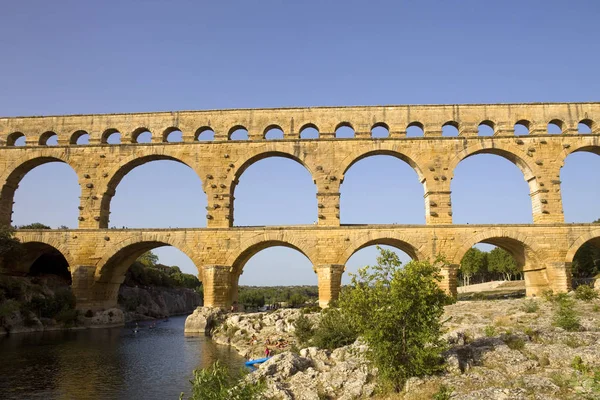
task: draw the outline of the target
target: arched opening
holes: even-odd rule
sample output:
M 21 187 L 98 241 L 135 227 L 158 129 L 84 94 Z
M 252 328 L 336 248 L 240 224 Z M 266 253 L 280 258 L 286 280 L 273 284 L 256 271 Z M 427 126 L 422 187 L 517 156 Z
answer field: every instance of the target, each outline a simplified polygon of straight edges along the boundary
M 425 224 L 425 207 L 423 197 L 424 190 L 419 177 L 420 173 L 415 163 L 407 157 L 401 154 L 393 152 L 378 152 L 364 155 L 352 162 L 345 172 L 340 189 L 340 223 L 345 224 Z M 365 202 L 365 193 L 369 193 L 368 199 L 373 200 Z
M 319 133 L 318 129 L 315 125 L 311 124 L 305 124 L 300 130 L 300 138 L 303 139 L 318 139 L 319 137 Z
M 514 126 L 514 134 L 517 136 L 524 135 L 528 135 L 530 132 L 530 122 L 526 120 L 519 120 Z
M 121 133 L 115 129 L 108 129 L 103 133 L 101 142 L 104 144 L 120 144 L 121 142 Z
M 20 132 L 13 132 L 7 136 L 7 146 L 25 146 L 26 144 L 26 138 L 24 134 Z
M 214 139 L 215 133 L 210 127 L 206 126 L 200 128 L 195 132 L 195 136 L 194 140 L 201 141 L 213 141 Z
M 202 181 L 195 171 L 180 161 L 169 157 L 149 156 L 134 160 L 121 168 L 110 181 L 108 193 L 114 190 L 114 199 L 108 194 L 103 197 L 103 210 L 110 210 L 110 226 L 118 228 L 183 228 L 206 227 L 206 216 L 207 199 L 202 187 Z
M 458 123 L 454 121 L 449 121 L 442 125 L 442 136 L 455 137 L 459 135 L 458 127 Z
M 202 303 L 201 284 L 198 278 L 198 270 L 192 260 L 186 253 L 164 241 L 152 240 L 130 244 L 122 248 L 107 259 L 99 261 L 102 266 L 96 273 L 96 285 L 107 290 L 99 291 L 105 298 L 95 300 L 104 302 L 107 307 L 118 305 L 127 313 L 130 319 L 142 319 L 166 317 L 160 310 L 151 308 L 145 299 L 153 297 L 153 290 L 158 287 L 167 288 L 177 288 L 181 290 L 187 290 L 185 304 L 171 304 L 170 309 L 173 314 L 190 312 Z
M 588 223 L 600 218 L 600 210 L 597 205 L 597 201 L 600 197 L 600 176 L 594 172 L 600 170 L 600 147 L 597 147 L 575 152 L 568 155 L 560 172 L 561 190 L 565 222 L 572 223 Z
M 595 281 L 595 277 L 600 274 L 600 237 L 594 237 L 581 245 L 575 253 L 571 262 L 572 283 L 573 289 L 582 284 L 593 285 Z M 600 219 L 598 219 L 595 223 L 600 223 Z
M 299 160 L 290 155 L 283 153 L 264 153 L 250 160 L 238 170 L 238 183 L 233 187 L 234 199 L 234 226 L 243 226 L 287 225 L 312 224 L 317 221 L 317 207 L 316 188 L 310 172 Z
M 378 247 L 394 252 L 398 257 L 399 261 L 404 265 L 412 260 L 417 258 L 415 250 L 412 246 L 405 242 L 392 239 L 382 239 L 368 242 L 358 248 L 345 263 L 345 270 L 342 276 L 342 285 L 348 285 L 351 281 L 351 274 L 356 274 L 360 268 L 377 265 L 380 254 Z
M 55 132 L 49 131 L 44 133 L 40 136 L 40 138 L 38 144 L 44 146 L 54 146 L 58 145 L 58 136 Z
M 14 211 L 12 215 L 12 224 L 20 226 L 38 222 L 54 228 L 65 226 L 69 228 L 77 228 L 78 221 L 81 190 L 79 184 L 77 174 L 70 165 L 58 159 L 50 158 L 38 158 L 25 163 L 15 170 L 8 179 L 7 185 L 2 189 L 2 204 L 12 203 L 8 206 L 8 212 Z M 7 218 L 10 222 L 10 213 Z M 14 187 L 19 187 L 15 191 Z M 14 198 L 14 208 L 12 204 Z
M 551 121 L 550 121 L 547 126 L 547 133 L 550 134 L 560 134 L 563 132 L 563 128 L 564 124 L 561 120 L 555 119 Z
M 409 137 L 423 137 L 424 135 L 424 125 L 417 121 L 415 121 L 408 124 L 406 131 L 406 136 Z
M 24 255 L 21 261 L 23 272 L 26 272 L 28 277 L 37 277 L 46 280 L 51 279 L 54 283 L 58 283 L 62 286 L 67 286 L 71 285 L 72 281 L 69 264 L 64 255 L 54 247 L 42 242 L 27 242 L 23 244 L 24 251 Z
M 355 136 L 355 132 L 351 124 L 347 122 L 343 122 L 337 125 L 335 132 L 335 137 L 344 139 L 345 138 L 354 138 Z
M 377 123 L 375 124 L 374 124 L 371 130 L 371 137 L 374 138 L 385 138 L 389 137 L 389 127 L 384 123 Z
M 480 123 L 478 127 L 478 136 L 493 136 L 494 134 L 494 124 L 492 121 L 486 120 Z
M 131 138 L 131 142 L 134 143 L 151 143 L 152 141 L 152 133 L 146 128 L 138 128 L 132 132 Z
M 453 220 L 455 224 L 494 224 L 517 223 L 533 223 L 530 188 L 524 177 L 524 168 L 527 173 L 526 179 L 534 178 L 533 174 L 519 160 L 507 153 L 498 152 L 493 154 L 485 154 L 479 153 L 469 156 L 461 161 L 456 168 L 451 184 L 452 198 Z M 531 185 L 536 184 L 532 180 Z
M 248 140 L 248 132 L 246 128 L 242 126 L 236 126 L 230 129 L 228 136 L 229 140 Z
M 581 120 L 578 124 L 578 133 L 581 134 L 591 134 L 593 129 L 594 125 L 593 121 L 589 119 L 583 119 L 585 120 Z
M 86 131 L 80 130 L 75 132 L 74 132 L 71 137 L 69 143 L 72 145 L 85 145 L 89 144 L 89 135 Z
M 270 140 L 277 140 L 284 139 L 284 133 L 280 127 L 275 125 L 273 125 L 266 128 L 264 134 L 265 139 Z
M 175 143 L 179 142 L 183 142 L 183 134 L 179 129 L 175 127 L 171 127 L 171 128 L 166 129 L 163 135 L 163 142 Z

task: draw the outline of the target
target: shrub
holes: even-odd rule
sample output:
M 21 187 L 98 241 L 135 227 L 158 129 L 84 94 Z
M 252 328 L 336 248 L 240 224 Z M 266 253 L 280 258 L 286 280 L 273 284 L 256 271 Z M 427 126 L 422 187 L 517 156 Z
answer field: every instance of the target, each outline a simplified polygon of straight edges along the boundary
M 381 376 L 399 391 L 407 379 L 414 376 L 428 375 L 443 370 L 443 361 L 442 352 L 446 349 L 445 342 L 441 339 L 442 331 L 441 319 L 445 305 L 450 303 L 450 299 L 438 285 L 441 280 L 440 269 L 428 262 L 412 261 L 402 268 L 397 255 L 391 251 L 379 248 L 380 253 L 376 266 L 363 268 L 353 277 L 348 289 L 343 291 L 340 297 L 340 307 L 349 317 L 349 326 L 356 328 L 369 347 L 368 355 L 378 369 Z
M 304 315 L 300 315 L 294 323 L 294 329 L 295 327 L 294 333 L 300 344 L 304 345 L 308 344 L 313 335 L 313 328 L 312 324 L 308 318 Z
M 521 308 L 521 310 L 527 313 L 534 313 L 538 311 L 539 307 L 537 301 L 533 299 L 529 299 L 524 302 Z
M 57 314 L 55 318 L 57 322 L 61 322 L 62 323 L 66 326 L 72 326 L 76 324 L 77 320 L 79 314 L 77 310 L 73 309 L 63 309 Z
M 262 398 L 262 394 L 265 386 L 261 383 L 248 383 L 243 381 L 240 377 L 236 378 L 232 377 L 228 370 L 217 361 L 211 367 L 204 369 L 198 369 L 193 371 L 193 378 L 190 382 L 192 385 L 192 394 L 186 399 L 191 400 L 257 400 Z M 184 392 L 180 396 L 180 400 L 184 399 Z
M 486 337 L 492 337 L 496 335 L 496 330 L 494 326 L 489 325 L 485 327 L 484 332 Z
M 541 292 L 541 295 L 544 300 L 545 300 L 550 302 L 554 300 L 554 294 L 552 289 L 546 289 Z
M 587 301 L 591 301 L 598 298 L 599 297 L 598 293 L 592 286 L 583 284 L 577 287 L 575 291 L 575 298 L 580 300 Z
M 504 339 L 505 344 L 512 350 L 517 350 L 519 351 L 523 349 L 525 345 L 525 341 L 522 338 L 514 336 L 509 336 Z
M 553 318 L 553 325 L 559 327 L 568 331 L 576 331 L 580 329 L 580 325 L 579 318 L 574 308 L 574 302 L 570 298 L 566 297 L 558 301 L 558 306 L 554 313 Z
M 433 400 L 447 400 L 451 399 L 454 390 L 451 386 L 441 385 L 439 389 L 433 396 Z
M 320 321 L 313 333 L 312 344 L 323 349 L 334 349 L 351 344 L 356 340 L 358 335 L 356 330 L 349 318 L 345 315 L 337 308 L 329 308 L 324 311 Z

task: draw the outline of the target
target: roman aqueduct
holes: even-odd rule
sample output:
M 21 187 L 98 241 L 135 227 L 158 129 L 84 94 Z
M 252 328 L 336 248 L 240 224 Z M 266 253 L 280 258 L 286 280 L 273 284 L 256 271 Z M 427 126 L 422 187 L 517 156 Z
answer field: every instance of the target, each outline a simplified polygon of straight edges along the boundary
M 0 184 L 0 223 L 10 225 L 15 191 L 23 177 L 33 168 L 49 162 L 66 162 L 77 173 L 81 190 L 78 230 L 19 230 L 16 235 L 27 247 L 30 255 L 17 265 L 2 265 L 1 273 L 24 274 L 39 255 L 49 251 L 60 251 L 69 264 L 78 308 L 97 310 L 114 306 L 127 268 L 143 252 L 169 244 L 186 253 L 197 267 L 203 282 L 206 306 L 228 306 L 236 298 L 238 280 L 246 262 L 257 252 L 272 246 L 287 246 L 302 252 L 312 263 L 318 279 L 320 304 L 325 305 L 338 294 L 345 263 L 357 250 L 376 243 L 394 246 L 416 259 L 431 259 L 441 254 L 450 263 L 443 269 L 443 288 L 455 294 L 457 267 L 466 251 L 479 242 L 494 244 L 510 252 L 524 271 L 528 296 L 547 288 L 563 292 L 571 287 L 570 265 L 578 248 L 588 241 L 600 241 L 600 225 L 588 224 L 565 224 L 561 196 L 560 170 L 566 157 L 573 152 L 600 153 L 600 103 L 573 103 L 565 104 L 510 104 L 335 107 L 164 112 L 153 113 L 0 118 Z M 108 229 L 111 200 L 121 179 L 134 168 L 153 160 L 174 160 L 191 167 L 201 179 L 208 200 L 206 229 Z M 411 165 L 423 185 L 426 216 L 426 225 L 341 225 L 339 217 L 340 186 L 349 167 L 366 156 L 391 155 Z M 316 225 L 264 227 L 233 227 L 234 191 L 239 178 L 250 165 L 268 157 L 285 157 L 299 163 L 309 171 L 317 188 L 318 219 Z M 456 165 L 465 158 L 482 153 L 494 154 L 509 160 L 520 169 L 529 185 L 534 224 L 510 225 L 453 225 L 450 184 Z M 335 131 L 343 125 L 354 129 L 353 138 L 335 138 Z M 283 138 L 268 141 L 265 136 L 273 127 L 283 131 Z M 389 137 L 371 138 L 373 127 L 386 127 Z M 152 135 L 152 143 L 137 143 L 137 135 L 148 130 Z M 239 128 L 247 129 L 248 140 L 237 140 L 230 135 Z M 416 126 L 422 129 L 423 137 L 406 137 L 407 128 Z M 442 137 L 443 126 L 454 126 L 459 136 Z M 170 132 L 182 131 L 182 142 L 167 143 Z M 493 129 L 493 136 L 477 136 L 480 125 Z M 318 138 L 303 138 L 305 128 L 318 129 Z M 214 132 L 214 141 L 199 141 L 198 137 L 208 130 Z M 121 144 L 109 144 L 108 137 L 115 132 L 121 133 Z M 515 123 L 528 128 L 528 135 L 515 135 Z M 79 136 L 89 134 L 88 145 L 76 145 Z M 589 127 L 591 134 L 578 134 L 579 124 Z M 549 134 L 548 123 L 560 130 L 560 134 Z M 59 144 L 49 147 L 47 139 L 56 136 Z M 24 137 L 26 146 L 16 146 Z

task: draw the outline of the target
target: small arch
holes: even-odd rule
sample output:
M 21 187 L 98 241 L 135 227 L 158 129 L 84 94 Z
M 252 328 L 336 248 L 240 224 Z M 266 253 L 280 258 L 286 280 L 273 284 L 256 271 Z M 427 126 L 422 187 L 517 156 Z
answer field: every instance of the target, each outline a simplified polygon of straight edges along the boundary
M 72 145 L 84 145 L 89 144 L 89 133 L 83 130 L 78 130 L 72 134 L 69 143 Z
M 24 134 L 20 132 L 13 132 L 7 136 L 7 146 L 14 147 L 26 146 L 26 138 Z
M 271 125 L 264 129 L 264 138 L 268 140 L 277 140 L 284 139 L 284 133 L 280 126 L 276 125 Z
M 588 236 L 588 240 L 579 244 L 579 239 L 576 243 L 578 246 L 573 254 L 569 254 L 573 250 L 570 250 L 567 256 L 571 260 L 567 263 L 570 263 L 573 285 L 574 288 L 582 284 L 593 284 L 596 276 L 600 273 L 600 236 L 592 237 Z M 575 249 L 574 245 L 572 248 Z
M 421 122 L 417 121 L 413 121 L 407 125 L 406 134 L 407 137 L 424 137 L 424 126 Z
M 338 138 L 353 138 L 355 137 L 355 133 L 354 129 L 350 123 L 348 122 L 341 122 L 336 126 L 335 131 L 335 137 Z
M 565 257 L 565 263 L 572 263 L 576 254 L 583 245 L 589 242 L 591 244 L 596 245 L 600 248 L 600 229 L 591 229 L 590 231 L 582 235 L 576 239 L 570 247 Z
M 563 129 L 564 125 L 563 121 L 562 121 L 558 119 L 553 119 L 548 123 L 547 128 L 547 133 L 550 134 L 559 134 L 563 133 Z
M 48 132 L 45 132 L 40 136 L 38 144 L 44 146 L 56 146 L 58 143 L 58 136 L 55 132 L 51 131 L 46 131 Z
M 442 125 L 442 136 L 453 137 L 455 137 L 459 135 L 459 129 L 458 131 L 459 126 L 457 122 L 455 121 L 448 121 Z
M 308 124 L 303 125 L 300 130 L 300 138 L 303 139 L 318 139 L 319 137 L 319 131 L 316 125 L 315 125 L 311 123 L 306 123 Z
M 488 120 L 484 120 L 479 124 L 478 129 L 478 136 L 493 136 L 495 132 L 495 125 L 492 121 Z
M 121 134 L 118 130 L 113 128 L 109 128 L 103 132 L 101 139 L 101 143 L 104 144 L 121 144 Z
M 197 141 L 212 141 L 214 140 L 214 136 L 215 134 L 212 128 L 208 126 L 204 126 L 197 129 L 194 135 L 194 140 Z
M 529 135 L 530 131 L 530 127 L 531 125 L 530 121 L 526 120 L 520 120 L 515 123 L 514 128 L 514 134 L 517 136 L 525 135 Z
M 594 126 L 594 122 L 590 119 L 582 119 L 578 124 L 578 133 L 581 134 L 591 134 L 593 131 Z
M 236 125 L 229 130 L 228 137 L 229 140 L 248 140 L 249 138 L 247 129 L 244 126 L 240 125 Z
M 163 142 L 174 143 L 183 142 L 183 133 L 176 127 L 168 127 L 163 133 Z
M 389 126 L 386 124 L 382 122 L 377 122 L 379 123 L 374 124 L 372 128 L 371 129 L 371 137 L 374 138 L 388 138 L 389 136 Z
M 148 129 L 144 127 L 141 127 L 136 129 L 132 132 L 131 139 L 131 143 L 151 143 L 152 141 L 152 134 Z

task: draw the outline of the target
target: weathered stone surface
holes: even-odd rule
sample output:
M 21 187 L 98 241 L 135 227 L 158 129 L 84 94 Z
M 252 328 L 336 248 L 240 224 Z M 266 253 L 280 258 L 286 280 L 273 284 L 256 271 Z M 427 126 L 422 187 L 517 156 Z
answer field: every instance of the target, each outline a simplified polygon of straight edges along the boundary
M 186 318 L 184 330 L 184 334 L 204 334 L 209 335 L 219 320 L 222 316 L 222 311 L 217 308 L 199 307 L 190 315 Z
M 125 318 L 126 322 L 151 318 L 160 318 L 193 312 L 202 302 L 201 296 L 193 290 L 185 288 L 141 287 L 131 287 L 122 285 L 119 291 L 119 295 L 122 302 L 121 307 L 124 307 Z M 138 304 L 134 311 L 126 306 L 130 304 Z

